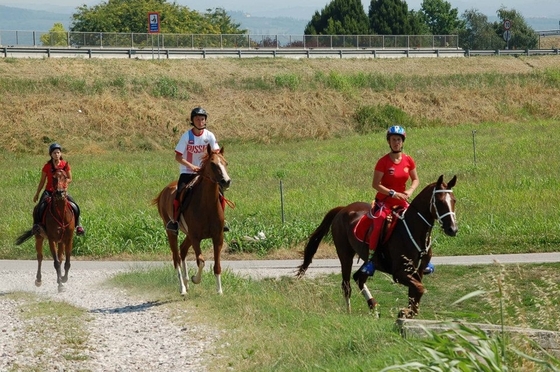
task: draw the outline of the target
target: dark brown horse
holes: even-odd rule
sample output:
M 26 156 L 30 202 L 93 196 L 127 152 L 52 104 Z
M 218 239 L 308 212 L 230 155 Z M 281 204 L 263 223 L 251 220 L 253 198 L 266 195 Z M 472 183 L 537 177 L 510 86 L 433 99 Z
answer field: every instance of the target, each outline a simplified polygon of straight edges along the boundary
M 65 171 L 58 169 L 53 176 L 54 180 L 53 185 L 55 190 L 53 194 L 47 201 L 47 205 L 44 218 L 45 230 L 38 234 L 35 234 L 35 242 L 38 264 L 35 284 L 40 287 L 42 283 L 41 269 L 43 257 L 43 242 L 46 237 L 49 243 L 50 251 L 54 261 L 54 265 L 57 275 L 58 291 L 62 292 L 68 279 L 68 273 L 71 265 L 70 260 L 73 244 L 73 237 L 75 225 L 74 213 L 67 197 L 67 181 L 68 177 Z M 33 234 L 32 230 L 24 232 L 16 241 L 17 246 L 18 245 L 29 239 Z M 61 274 L 61 263 L 65 256 L 64 275 Z
M 456 182 L 456 176 L 447 184 L 443 183 L 443 174 L 437 181 L 425 187 L 412 201 L 405 213 L 395 217 L 398 221 L 390 237 L 375 250 L 374 263 L 376 269 L 392 275 L 394 281 L 408 287 L 408 307 L 399 312 L 399 318 L 412 318 L 418 314 L 420 300 L 425 291 L 422 281 L 424 271 L 432 256 L 430 241 L 431 232 L 435 221 L 439 222 L 447 236 L 456 236 L 457 226 L 455 215 L 455 198 L 452 190 Z M 302 277 L 311 263 L 314 256 L 323 237 L 331 231 L 337 254 L 341 263 L 342 275 L 342 287 L 348 311 L 350 311 L 351 286 L 350 281 L 353 260 L 356 255 L 363 260 L 368 260 L 369 246 L 358 240 L 354 233 L 354 229 L 361 217 L 371 209 L 371 204 L 356 202 L 345 206 L 339 206 L 329 211 L 317 229 L 312 233 L 304 251 L 304 259 L 297 272 L 297 277 Z M 367 274 L 357 271 L 353 276 L 370 309 L 377 312 L 376 303 L 365 283 L 368 278 Z
M 192 278 L 192 282 L 196 284 L 200 283 L 202 273 L 205 263 L 201 250 L 201 241 L 208 238 L 212 238 L 214 254 L 214 271 L 218 293 L 222 295 L 220 257 L 223 244 L 224 212 L 220 202 L 219 196 L 221 189 L 226 189 L 230 186 L 231 180 L 227 172 L 227 162 L 223 155 L 223 148 L 218 152 L 214 152 L 208 144 L 206 155 L 198 174 L 192 184 L 181 190 L 179 228 L 186 236 L 178 250 L 178 235 L 170 231 L 166 231 L 173 258 L 173 263 L 179 280 L 181 295 L 185 295 L 188 290 L 187 266 L 185 260 L 189 249 L 192 245 L 196 257 L 197 273 Z M 177 182 L 172 182 L 162 190 L 152 202 L 156 206 L 165 226 L 173 215 L 173 202 L 177 188 Z

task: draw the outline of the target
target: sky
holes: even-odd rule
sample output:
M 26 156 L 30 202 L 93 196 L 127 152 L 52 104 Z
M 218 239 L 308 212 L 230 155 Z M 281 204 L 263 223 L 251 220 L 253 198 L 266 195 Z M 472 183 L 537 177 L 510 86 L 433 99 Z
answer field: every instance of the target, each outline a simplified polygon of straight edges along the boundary
M 174 0 L 178 4 L 202 12 L 209 8 L 223 8 L 228 11 L 242 11 L 254 16 L 269 17 L 283 16 L 304 19 L 310 19 L 315 11 L 321 11 L 331 0 L 192 0 Z M 453 8 L 457 8 L 461 14 L 468 9 L 475 9 L 488 16 L 495 16 L 498 9 L 503 5 L 508 9 L 514 9 L 521 13 L 523 17 L 537 17 L 556 18 L 560 19 L 560 0 L 446 0 Z M 54 12 L 62 11 L 71 13 L 79 6 L 85 4 L 89 6 L 102 3 L 103 0 L 0 0 L 0 5 L 43 10 L 50 10 Z M 419 10 L 423 0 L 407 0 L 409 10 Z M 370 0 L 362 0 L 366 13 L 369 7 Z

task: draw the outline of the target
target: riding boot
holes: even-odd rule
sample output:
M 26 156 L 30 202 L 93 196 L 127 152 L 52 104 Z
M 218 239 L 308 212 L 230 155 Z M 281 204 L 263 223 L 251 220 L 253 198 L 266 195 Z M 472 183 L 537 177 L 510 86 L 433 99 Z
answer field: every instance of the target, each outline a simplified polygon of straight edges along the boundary
M 82 236 L 86 233 L 85 232 L 84 228 L 81 226 L 80 221 L 80 208 L 76 202 L 74 201 L 72 197 L 68 195 L 68 199 L 69 203 L 73 210 L 75 218 L 76 233 L 78 236 Z
M 430 261 L 424 270 L 423 273 L 425 275 L 427 275 L 431 274 L 435 271 L 435 267 Z
M 179 228 L 178 224 L 179 210 L 179 200 L 175 199 L 174 198 L 173 205 L 173 218 L 167 222 L 166 226 L 166 230 L 168 230 L 178 234 L 178 230 Z

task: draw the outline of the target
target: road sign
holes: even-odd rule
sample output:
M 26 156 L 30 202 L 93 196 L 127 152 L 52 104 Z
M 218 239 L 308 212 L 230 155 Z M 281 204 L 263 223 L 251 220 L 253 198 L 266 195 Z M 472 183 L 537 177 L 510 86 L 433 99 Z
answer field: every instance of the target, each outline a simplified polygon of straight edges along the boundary
M 511 39 L 512 33 L 510 30 L 506 30 L 503 34 L 503 39 L 507 42 Z
M 148 29 L 148 33 L 159 33 L 160 31 L 160 14 L 157 12 L 149 12 L 148 15 L 148 22 L 149 26 Z
M 512 24 L 511 20 L 507 19 L 505 21 L 504 19 L 503 26 L 504 30 L 510 30 Z

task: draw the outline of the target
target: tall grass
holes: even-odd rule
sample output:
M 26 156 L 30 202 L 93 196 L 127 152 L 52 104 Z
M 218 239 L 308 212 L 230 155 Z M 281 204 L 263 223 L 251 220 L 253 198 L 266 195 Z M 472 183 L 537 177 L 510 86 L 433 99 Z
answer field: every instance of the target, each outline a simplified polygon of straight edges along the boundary
M 487 371 L 558 371 L 558 359 L 540 350 L 538 346 L 512 335 L 488 335 L 474 327 L 465 326 L 442 334 L 430 332 L 426 338 L 412 337 L 402 338 L 394 323 L 398 311 L 407 304 L 406 287 L 394 284 L 390 276 L 380 273 L 367 283 L 379 305 L 381 318 L 377 319 L 370 315 L 367 305 L 353 284 L 352 313 L 347 315 L 340 286 L 340 274 L 301 280 L 290 278 L 256 280 L 243 278 L 226 271 L 222 277 L 224 296 L 216 296 L 213 274 L 207 270 L 200 286 L 192 286 L 185 302 L 179 299 L 177 279 L 170 264 L 167 268 L 118 275 L 113 282 L 135 293 L 149 294 L 166 302 L 170 307 L 179 326 L 202 322 L 224 330 L 219 344 L 220 358 L 212 358 L 210 369 L 222 370 L 226 368 L 239 371 L 378 371 L 389 366 L 401 366 L 400 370 Z M 512 266 L 443 267 L 423 281 L 427 289 L 420 307 L 420 319 L 500 324 L 501 319 L 518 326 L 559 330 L 559 324 L 554 314 L 558 304 L 559 263 L 536 265 Z M 551 292 L 544 295 L 548 314 L 544 314 L 535 304 L 535 288 Z M 513 288 L 522 283 L 517 294 L 499 290 L 494 284 L 500 277 L 502 288 Z M 509 304 L 517 302 L 516 311 L 501 313 L 500 301 Z M 479 292 L 481 296 L 468 298 L 471 292 Z
M 560 169 L 549 166 L 560 162 L 560 155 L 550 143 L 557 131 L 557 122 L 528 122 L 515 125 L 492 123 L 476 126 L 409 128 L 405 149 L 416 161 L 422 187 L 435 180 L 442 173 L 447 181 L 454 175 L 459 176 L 455 191 L 459 233 L 455 238 L 447 238 L 438 229 L 434 229 L 434 254 L 442 255 L 519 253 L 556 251 L 559 243 L 560 197 L 556 190 L 560 176 Z M 233 182 L 225 197 L 235 203 L 235 208 L 226 208 L 226 217 L 232 231 L 226 234 L 227 253 L 248 253 L 264 256 L 277 251 L 298 251 L 329 209 L 358 200 L 369 201 L 375 196 L 370 181 L 375 161 L 388 150 L 382 131 L 373 134 L 318 141 L 311 140 L 272 145 L 222 142 Z M 75 239 L 75 255 L 96 257 L 116 257 L 120 255 L 167 255 L 167 245 L 163 226 L 151 201 L 164 186 L 178 177 L 178 168 L 170 151 L 125 152 L 109 151 L 92 156 L 69 151 L 66 156 L 73 168 L 74 179 L 70 191 L 82 208 L 86 237 Z M 19 164 L 8 171 L 0 181 L 3 194 L 0 204 L 5 216 L 0 223 L 0 258 L 34 258 L 32 241 L 16 248 L 13 243 L 18 233 L 31 227 L 32 196 L 36 190 L 42 165 L 47 157 L 2 153 L 3 164 Z M 263 231 L 267 239 L 255 242 L 245 238 L 254 236 Z

